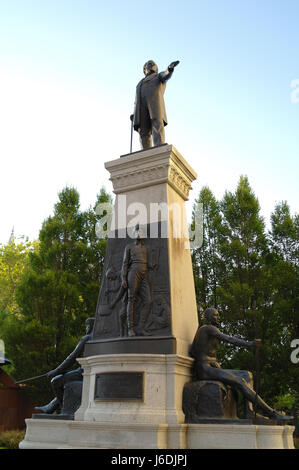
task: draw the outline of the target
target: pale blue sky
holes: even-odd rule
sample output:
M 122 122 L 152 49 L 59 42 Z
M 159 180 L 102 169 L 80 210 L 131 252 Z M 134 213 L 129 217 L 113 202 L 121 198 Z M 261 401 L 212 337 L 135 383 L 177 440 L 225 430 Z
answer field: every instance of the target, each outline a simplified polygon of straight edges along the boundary
M 13 224 L 17 235 L 26 234 L 32 239 L 37 237 L 42 221 L 51 213 L 59 191 L 67 184 L 76 186 L 80 193 L 83 209 L 93 203 L 102 184 L 113 190 L 103 163 L 129 151 L 130 131 L 129 116 L 132 112 L 136 85 L 142 76 L 142 66 L 147 59 L 154 59 L 162 71 L 173 59 L 181 61 L 167 87 L 165 98 L 169 124 L 166 128 L 166 141 L 174 145 L 199 175 L 190 197 L 189 208 L 203 185 L 208 185 L 219 199 L 226 189 L 235 190 L 240 174 L 246 174 L 259 200 L 267 223 L 276 201 L 287 200 L 293 212 L 298 211 L 298 168 L 299 82 L 292 90 L 291 82 L 299 78 L 298 46 L 299 42 L 299 2 L 295 0 L 204 0 L 166 1 L 38 0 L 0 0 L 0 150 L 2 175 L 0 191 L 2 220 L 0 234 L 0 243 L 7 242 Z M 139 150 L 138 134 L 134 132 L 134 150 Z

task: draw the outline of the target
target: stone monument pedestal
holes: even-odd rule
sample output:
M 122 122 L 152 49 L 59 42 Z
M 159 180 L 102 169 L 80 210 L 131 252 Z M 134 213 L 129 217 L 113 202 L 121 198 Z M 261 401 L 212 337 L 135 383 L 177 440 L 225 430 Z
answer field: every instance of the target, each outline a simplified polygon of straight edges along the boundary
M 189 356 L 189 349 L 198 325 L 196 301 L 184 203 L 188 198 L 189 191 L 196 174 L 176 149 L 168 144 L 120 157 L 104 165 L 110 174 L 116 196 L 114 224 L 111 229 L 112 236 L 108 241 L 92 340 L 85 345 L 84 357 L 77 360 L 84 369 L 81 407 L 75 413 L 74 420 L 54 419 L 28 419 L 25 439 L 20 443 L 20 448 L 74 448 L 121 449 L 270 448 L 293 448 L 292 434 L 293 428 L 289 426 L 259 426 L 236 424 L 186 424 L 182 406 L 184 385 L 191 381 L 193 361 Z M 126 313 L 122 301 L 113 301 L 122 284 L 120 274 L 126 245 L 134 242 L 126 233 L 128 225 L 134 226 L 134 217 L 136 209 L 142 212 L 144 220 L 141 224 L 151 233 L 144 243 L 147 248 L 147 272 L 143 287 L 150 290 L 147 311 L 140 298 L 136 300 L 136 332 L 143 331 L 143 336 L 124 337 L 121 322 Z
M 191 370 L 193 362 L 191 358 L 177 355 L 143 354 L 120 354 L 110 355 L 94 356 L 82 358 L 79 361 L 84 370 L 83 395 L 81 406 L 75 414 L 75 420 L 88 422 L 111 423 L 168 424 L 175 424 L 184 423 L 185 417 L 182 408 L 182 398 L 184 385 L 191 380 Z
M 188 357 L 189 348 L 198 325 L 197 309 L 192 268 L 188 227 L 184 201 L 188 200 L 191 184 L 198 176 L 174 146 L 167 144 L 123 156 L 104 165 L 109 172 L 115 195 L 114 211 L 108 239 L 92 341 L 87 343 L 84 355 L 89 356 L 108 354 L 136 353 L 157 354 L 176 354 Z M 145 283 L 139 291 L 149 293 L 148 306 L 144 306 L 144 296 L 137 294 L 134 318 L 137 338 L 129 338 L 121 334 L 121 317 L 126 316 L 126 308 L 121 300 L 113 304 L 116 294 L 121 288 L 124 253 L 127 247 L 135 244 L 134 229 L 137 224 L 145 235 L 143 242 L 147 252 Z M 139 336 L 139 327 L 142 322 L 145 335 Z M 127 279 L 129 284 L 130 268 L 129 264 Z

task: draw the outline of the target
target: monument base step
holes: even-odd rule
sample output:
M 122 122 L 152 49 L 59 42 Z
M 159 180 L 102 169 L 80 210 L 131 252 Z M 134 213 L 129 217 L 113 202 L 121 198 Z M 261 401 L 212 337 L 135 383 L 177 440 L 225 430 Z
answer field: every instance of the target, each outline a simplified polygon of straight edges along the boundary
M 20 449 L 132 449 L 294 449 L 293 437 L 294 427 L 289 425 L 283 426 L 272 426 L 237 424 L 150 424 L 94 422 L 43 419 L 26 419 L 27 429 L 25 437 L 20 444 Z

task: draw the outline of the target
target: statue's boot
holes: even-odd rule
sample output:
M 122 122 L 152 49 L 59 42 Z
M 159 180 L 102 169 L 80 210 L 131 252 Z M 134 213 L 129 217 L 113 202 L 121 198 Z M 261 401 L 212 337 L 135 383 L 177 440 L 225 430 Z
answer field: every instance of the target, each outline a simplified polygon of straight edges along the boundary
M 260 396 L 256 394 L 254 390 L 249 387 L 244 379 L 243 378 L 241 382 L 242 385 L 242 389 L 246 398 L 250 400 L 251 402 L 256 404 L 257 408 L 262 412 L 269 418 L 275 420 L 283 422 L 284 421 L 285 422 L 293 419 L 293 416 L 284 415 L 271 408 L 270 406 L 266 404 Z
M 51 414 L 59 408 L 59 400 L 55 397 L 51 402 L 46 405 L 38 407 L 35 407 L 35 410 L 45 414 Z
M 133 328 L 129 327 L 128 328 L 128 335 L 129 337 L 133 337 L 137 335 L 136 334 Z
M 271 417 L 271 419 L 283 422 L 292 420 L 295 418 L 292 416 L 288 415 L 284 415 L 276 411 L 273 411 L 273 413 Z
M 127 331 L 127 327 L 126 312 L 125 314 L 121 314 L 119 318 L 120 332 L 120 336 L 122 337 L 126 337 L 128 332 Z
M 140 316 L 140 319 L 138 327 L 138 335 L 142 336 L 146 336 L 147 334 L 145 327 L 148 317 L 150 307 L 149 305 L 149 308 L 143 309 Z
M 136 336 L 136 334 L 134 330 L 134 323 L 133 316 L 132 312 L 129 311 L 127 317 L 128 335 L 129 337 Z
M 136 334 L 134 330 L 134 324 L 128 320 L 128 336 L 131 337 L 136 336 Z
M 129 337 L 136 336 L 136 334 L 134 328 L 134 317 L 135 303 L 135 299 L 129 297 L 127 314 L 127 318 L 128 334 Z

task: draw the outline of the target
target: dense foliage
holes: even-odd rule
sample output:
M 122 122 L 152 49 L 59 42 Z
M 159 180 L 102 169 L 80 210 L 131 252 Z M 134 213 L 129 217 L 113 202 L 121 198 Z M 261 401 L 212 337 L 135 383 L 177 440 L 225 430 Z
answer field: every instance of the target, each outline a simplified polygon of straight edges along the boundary
M 200 313 L 208 306 L 216 306 L 221 314 L 222 328 L 226 333 L 250 340 L 259 337 L 262 341 L 259 356 L 261 382 L 260 387 L 260 394 L 273 405 L 280 403 L 299 405 L 299 365 L 291 362 L 291 340 L 299 337 L 298 291 L 298 254 L 299 216 L 291 216 L 289 207 L 286 202 L 278 203 L 271 216 L 271 229 L 267 232 L 263 219 L 260 214 L 259 202 L 252 190 L 246 177 L 241 177 L 235 192 L 226 192 L 221 201 L 217 201 L 208 187 L 203 188 L 196 203 L 203 204 L 203 245 L 192 252 L 197 299 Z M 224 367 L 256 371 L 256 358 L 253 350 L 235 348 L 228 345 L 221 348 L 221 359 Z
M 16 379 L 20 379 L 42 374 L 54 368 L 65 359 L 85 332 L 84 322 L 87 317 L 94 316 L 106 244 L 106 240 L 97 238 L 95 229 L 98 218 L 95 211 L 98 202 L 108 201 L 110 197 L 103 188 L 94 207 L 80 212 L 79 194 L 75 189 L 66 187 L 60 194 L 54 208 L 54 214 L 45 220 L 40 231 L 38 244 L 35 250 L 27 249 L 27 257 L 12 298 L 8 304 L 2 303 L 1 322 L 1 335 L 4 340 L 7 354 L 13 364 L 11 372 Z M 50 392 L 48 378 L 27 383 L 26 389 L 35 400 L 48 399 Z M 19 246 L 12 243 L 3 249 L 4 253 L 11 250 L 16 258 L 20 251 Z M 18 311 L 18 315 L 11 313 Z
M 192 258 L 200 323 L 203 310 L 208 306 L 217 306 L 221 315 L 221 327 L 226 333 L 248 339 L 261 338 L 262 342 L 259 355 L 261 383 L 260 394 L 273 406 L 280 408 L 299 407 L 299 364 L 293 364 L 290 359 L 292 339 L 299 338 L 298 299 L 298 245 L 299 217 L 291 215 L 287 202 L 278 202 L 271 216 L 271 227 L 268 231 L 260 214 L 259 202 L 252 190 L 246 177 L 241 177 L 235 192 L 226 192 L 219 202 L 208 187 L 203 187 L 195 204 L 201 203 L 203 208 L 203 246 L 192 249 Z M 7 354 L 12 363 L 8 371 L 17 379 L 41 374 L 56 367 L 71 351 L 84 332 L 84 320 L 95 313 L 100 279 L 102 272 L 106 241 L 97 237 L 95 228 L 99 217 L 96 210 L 97 203 L 111 201 L 111 196 L 102 188 L 94 207 L 80 212 L 79 194 L 75 189 L 66 187 L 60 194 L 54 208 L 54 214 L 44 221 L 37 242 L 20 241 L 12 240 L 0 249 L 0 336 L 5 342 Z M 256 371 L 256 359 L 254 351 L 223 345 L 220 351 L 220 359 L 223 367 Z M 51 396 L 48 379 L 28 383 L 26 389 L 38 403 Z

